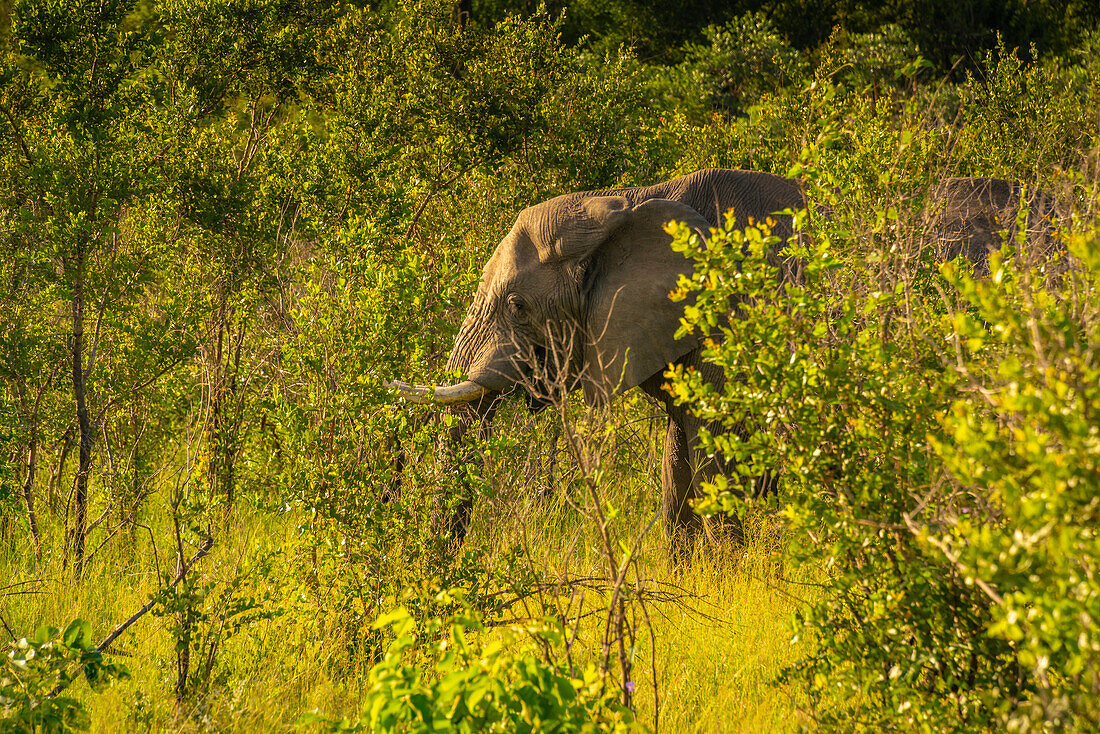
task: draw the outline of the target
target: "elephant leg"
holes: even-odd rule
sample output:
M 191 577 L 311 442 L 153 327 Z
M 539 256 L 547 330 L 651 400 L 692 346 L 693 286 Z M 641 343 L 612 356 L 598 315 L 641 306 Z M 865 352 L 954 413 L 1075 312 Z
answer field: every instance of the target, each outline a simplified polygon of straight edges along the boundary
M 692 509 L 689 501 L 693 493 L 693 470 L 691 462 L 691 454 L 683 427 L 670 417 L 667 425 L 662 464 L 662 514 L 664 527 L 677 560 L 682 560 L 685 551 L 689 551 L 701 526 L 700 519 Z
M 467 408 L 460 409 L 460 418 L 448 431 L 444 453 L 444 461 L 454 476 L 449 488 L 453 487 L 454 494 L 440 493 L 436 496 L 432 523 L 433 533 L 446 539 L 447 549 L 454 553 L 462 544 L 467 534 L 475 499 L 474 489 L 469 480 L 471 473 L 480 472 L 484 464 L 482 457 L 475 446 L 464 445 L 471 428 L 476 424 L 476 435 L 483 443 L 491 434 L 491 424 L 496 411 L 496 395 Z
M 754 497 L 759 499 L 774 496 L 778 493 L 778 475 L 772 471 L 766 471 L 756 478 L 754 484 Z
M 663 375 L 659 374 L 640 385 L 645 392 L 664 404 L 669 416 L 665 439 L 662 466 L 662 516 L 674 558 L 679 561 L 684 559 L 684 550 L 689 549 L 700 531 L 704 529 L 709 539 L 717 541 L 723 536 L 735 545 L 742 544 L 744 536 L 741 520 L 736 514 L 723 514 L 706 522 L 691 508 L 690 499 L 703 496 L 702 484 L 720 474 L 733 478 L 735 474 L 734 465 L 723 459 L 711 459 L 698 449 L 700 430 L 706 425 L 712 434 L 720 434 L 726 429 L 718 424 L 707 424 L 691 414 L 685 407 L 672 404 L 668 394 L 662 389 Z M 685 358 L 684 362 L 701 370 L 708 381 L 720 386 L 723 380 L 722 372 L 712 365 Z M 756 479 L 756 494 L 765 493 L 775 484 L 771 475 Z
M 538 461 L 540 483 L 537 496 L 540 502 L 547 502 L 555 496 L 554 487 L 556 478 L 557 458 L 561 428 L 560 421 L 555 420 L 546 439 L 545 465 L 540 454 Z

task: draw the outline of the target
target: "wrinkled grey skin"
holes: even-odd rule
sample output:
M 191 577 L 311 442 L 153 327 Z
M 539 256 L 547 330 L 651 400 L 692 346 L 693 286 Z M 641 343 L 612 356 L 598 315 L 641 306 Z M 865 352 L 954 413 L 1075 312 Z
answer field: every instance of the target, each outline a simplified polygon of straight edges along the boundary
M 685 305 L 668 300 L 680 274 L 692 272 L 692 263 L 671 249 L 663 225 L 672 220 L 682 221 L 704 234 L 732 207 L 738 222 L 760 221 L 776 212 L 804 207 L 803 193 L 797 181 L 757 172 L 711 168 L 649 187 L 577 193 L 561 196 L 523 210 L 486 265 L 480 284 L 446 365 L 493 392 L 459 411 L 463 419 L 450 431 L 455 445 L 472 424 L 487 432 L 498 396 L 519 385 L 528 392 L 532 406 L 545 401 L 550 394 L 582 388 L 589 403 L 598 403 L 636 385 L 666 407 L 668 418 L 662 465 L 662 509 L 665 528 L 671 538 L 688 539 L 702 526 L 687 501 L 698 492 L 703 480 L 728 468 L 709 460 L 694 448 L 702 423 L 659 388 L 669 362 L 694 366 L 713 381 L 721 381 L 721 371 L 701 362 L 697 340 L 673 338 Z M 443 530 L 457 544 L 465 535 L 473 500 L 466 496 Z M 777 217 L 776 235 L 787 236 L 791 231 L 789 217 Z
M 1028 211 L 1024 225 L 1026 229 L 1026 261 L 1034 264 L 1062 247 L 1055 237 L 1055 225 L 1060 216 L 1051 197 L 1031 187 L 1026 192 L 1020 182 L 988 177 L 947 178 L 933 191 L 926 217 L 937 260 L 950 260 L 962 255 L 972 264 L 977 275 L 988 275 L 988 254 L 1001 248 L 1004 243 L 1002 233 L 1006 233 L 1011 243 L 1017 233 L 1017 218 L 1022 202 Z

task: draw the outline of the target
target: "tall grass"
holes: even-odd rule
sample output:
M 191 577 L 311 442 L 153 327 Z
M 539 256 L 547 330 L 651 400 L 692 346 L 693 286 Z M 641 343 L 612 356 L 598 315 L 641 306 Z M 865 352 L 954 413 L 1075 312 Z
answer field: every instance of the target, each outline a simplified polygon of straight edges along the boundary
M 651 625 L 639 630 L 634 656 L 639 721 L 666 731 L 781 731 L 795 728 L 805 720 L 797 714 L 798 691 L 771 686 L 776 672 L 796 659 L 801 647 L 793 643 L 789 617 L 809 588 L 783 580 L 776 565 L 775 544 L 763 519 L 743 549 L 700 547 L 690 564 L 678 569 L 669 561 L 659 529 L 651 530 L 639 547 L 638 583 L 664 593 L 647 605 Z M 304 713 L 316 710 L 328 719 L 356 719 L 373 657 L 359 645 L 358 631 L 327 627 L 322 638 L 304 626 L 303 614 L 315 614 L 320 623 L 329 611 L 309 597 L 322 593 L 301 579 L 285 577 L 289 564 L 262 578 L 254 591 L 269 591 L 285 615 L 253 623 L 226 641 L 219 655 L 218 678 L 209 691 L 180 706 L 172 694 L 176 660 L 172 637 L 161 617 L 145 616 L 111 647 L 133 675 L 95 694 L 80 680 L 71 689 L 87 708 L 95 731 L 259 731 L 292 728 Z M 524 487 L 480 511 L 470 542 L 490 560 L 504 549 L 520 549 L 542 579 L 561 586 L 544 591 L 550 608 L 576 591 L 576 579 L 587 579 L 590 588 L 572 611 L 595 612 L 607 604 L 606 580 L 594 530 L 557 497 L 541 498 Z M 144 535 L 112 547 L 76 584 L 60 568 L 29 594 L 4 597 L 3 617 L 12 630 L 28 630 L 45 621 L 83 618 L 100 635 L 140 608 L 159 588 L 151 544 Z M 204 578 L 227 580 L 270 554 L 307 555 L 298 526 L 308 519 L 299 512 L 274 513 L 254 508 L 230 519 L 227 533 L 201 566 Z M 623 510 L 617 525 L 625 531 L 644 527 L 655 511 L 658 493 L 651 472 L 616 471 L 608 478 L 606 502 Z M 576 629 L 577 664 L 598 657 L 603 615 L 591 614 Z M 15 581 L 27 577 L 18 546 L 0 556 L 0 575 Z M 535 599 L 506 611 L 501 620 L 516 621 L 541 612 Z M 645 454 L 648 435 L 639 435 L 623 448 Z M 166 515 L 150 521 L 158 538 Z M 162 568 L 173 563 L 163 547 L 159 552 Z M 492 480 L 508 485 L 517 477 L 502 475 Z M 570 473 L 570 461 L 563 456 L 559 470 Z M 527 475 L 529 467 L 520 466 L 516 474 Z

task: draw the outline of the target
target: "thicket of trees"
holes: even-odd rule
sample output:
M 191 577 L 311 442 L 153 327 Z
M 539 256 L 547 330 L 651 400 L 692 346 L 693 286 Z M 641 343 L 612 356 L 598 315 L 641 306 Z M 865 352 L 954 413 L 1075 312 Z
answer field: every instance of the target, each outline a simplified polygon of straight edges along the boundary
M 1076 49 L 1100 19 L 1100 10 L 1086 0 L 1064 0 L 1060 2 L 909 0 L 877 4 L 852 0 L 676 0 L 660 3 L 646 0 L 552 0 L 543 4 L 552 16 L 564 15 L 563 37 L 569 44 L 580 42 L 592 49 L 612 51 L 625 44 L 644 60 L 671 64 L 684 58 L 687 44 L 695 43 L 708 26 L 718 26 L 755 12 L 780 29 L 791 46 L 800 51 L 813 51 L 840 27 L 852 34 L 878 33 L 885 26 L 896 25 L 919 47 L 921 54 L 945 73 L 962 59 L 964 68 L 972 68 L 983 52 L 996 48 L 998 35 L 1011 47 L 1030 53 L 1031 46 L 1048 55 L 1065 55 Z M 476 21 L 493 23 L 510 13 L 530 15 L 541 6 L 532 0 L 469 0 L 459 4 Z
M 760 432 L 714 444 L 753 471 L 781 469 L 782 487 L 740 561 L 704 548 L 695 563 L 733 569 L 761 563 L 767 583 L 799 598 L 794 660 L 772 676 L 794 694 L 787 727 L 960 730 L 1087 728 L 1100 717 L 1096 510 L 1100 241 L 1095 222 L 1100 136 L 1100 13 L 1093 2 L 642 2 L 333 2 L 302 0 L 17 0 L 0 8 L 0 636 L 0 724 L 15 731 L 138 728 L 358 727 L 370 731 L 525 729 L 556 721 L 565 730 L 668 726 L 689 704 L 661 695 L 656 609 L 688 595 L 646 531 L 656 506 L 647 405 L 635 396 L 598 415 L 570 402 L 536 418 L 510 405 L 475 482 L 486 509 L 463 552 L 450 558 L 428 523 L 433 500 L 460 478 L 436 460 L 441 423 L 394 402 L 381 383 L 396 375 L 436 379 L 483 262 L 520 207 L 567 191 L 648 183 L 713 165 L 799 176 L 833 215 L 805 250 L 807 281 L 776 295 L 765 253 L 769 233 L 735 223 L 708 252 L 682 234 L 677 246 L 699 260 L 697 329 L 738 298 L 754 305 L 712 355 L 735 379 L 721 396 L 684 374 L 669 377 L 676 394 L 722 421 L 762 421 Z M 1007 253 L 984 281 L 922 248 L 932 190 L 949 175 L 991 175 L 1018 180 L 1057 199 L 1070 263 L 1037 269 Z M 572 426 L 564 453 L 543 438 L 558 417 Z M 92 687 L 132 675 L 100 696 L 71 682 L 81 674 Z M 740 502 L 728 486 L 717 486 L 709 508 Z M 536 527 L 515 508 L 541 494 Z M 603 532 L 608 553 L 584 550 Z

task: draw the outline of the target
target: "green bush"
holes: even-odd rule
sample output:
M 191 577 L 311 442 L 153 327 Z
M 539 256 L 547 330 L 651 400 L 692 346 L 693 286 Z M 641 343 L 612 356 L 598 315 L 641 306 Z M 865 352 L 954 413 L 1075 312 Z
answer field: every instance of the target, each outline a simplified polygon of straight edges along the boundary
M 853 34 L 835 33 L 830 40 L 830 45 L 839 49 L 844 65 L 837 71 L 840 78 L 857 88 L 870 87 L 872 92 L 876 94 L 887 91 L 899 92 L 911 80 L 907 69 L 931 66 L 921 56 L 916 45 L 905 31 L 897 25 L 889 24 L 869 33 Z
M 1008 259 L 993 264 L 991 279 L 976 280 L 949 267 L 946 272 L 970 308 L 955 315 L 954 332 L 946 335 L 957 352 L 956 368 L 965 386 L 940 419 L 948 435 L 932 444 L 958 493 L 976 495 L 983 505 L 955 509 L 939 526 L 920 528 L 919 540 L 937 550 L 955 567 L 963 583 L 987 596 L 990 613 L 983 621 L 987 634 L 1006 645 L 1026 684 L 1026 695 L 1003 696 L 1011 688 L 999 680 L 980 681 L 1001 723 L 1011 730 L 1087 730 L 1100 720 L 1100 635 L 1096 624 L 1100 617 L 1100 427 L 1100 367 L 1096 349 L 1100 336 L 1100 232 L 1075 237 L 1069 244 L 1075 267 L 1053 282 L 1046 282 L 1040 270 L 1020 270 Z
M 7 732 L 35 732 L 44 731 L 62 733 L 88 730 L 90 721 L 81 701 L 63 691 L 81 674 L 94 691 L 112 680 L 125 678 L 129 675 L 125 667 L 108 661 L 92 642 L 88 625 L 77 618 L 62 631 L 48 626 L 40 626 L 33 635 L 14 641 L 6 651 L 0 676 L 0 730 Z
M 761 13 L 748 13 L 719 26 L 708 26 L 705 30 L 706 44 L 689 43 L 684 46 L 685 61 L 658 74 L 653 88 L 665 99 L 665 103 L 685 112 L 692 121 L 702 122 L 714 112 L 736 115 L 765 100 L 801 77 L 806 72 L 806 65 L 800 54 L 789 45 L 774 25 Z
M 735 460 L 741 480 L 779 470 L 786 528 L 793 558 L 823 570 L 821 595 L 800 614 L 798 636 L 810 639 L 812 652 L 784 675 L 810 690 L 815 720 L 825 729 L 963 731 L 1079 727 L 1095 719 L 1099 699 L 1095 686 L 1100 549 L 1095 531 L 1098 472 L 1095 412 L 1100 405 L 1095 349 L 1100 321 L 1096 235 L 1074 241 L 1075 268 L 1056 277 L 1026 270 L 1007 255 L 996 259 L 992 278 L 977 281 L 955 262 L 937 269 L 917 252 L 892 256 L 872 235 L 862 244 L 852 238 L 858 224 L 839 214 L 787 248 L 782 267 L 772 255 L 781 245 L 765 225 L 731 225 L 713 234 L 708 246 L 680 227 L 673 246 L 696 260 L 696 274 L 681 283 L 680 294 L 697 296 L 685 312 L 683 331 L 700 330 L 710 338 L 704 355 L 729 377 L 720 390 L 681 368 L 670 374 L 673 394 L 698 414 L 729 428 L 749 426 L 746 436 L 734 430 L 707 438 L 708 449 Z M 703 511 L 736 508 L 740 480 L 716 480 Z M 797 272 L 776 291 L 780 270 Z M 895 210 L 877 216 L 902 227 Z M 722 314 L 737 315 L 725 326 Z
M 573 673 L 570 668 L 546 661 L 530 638 L 547 647 L 563 644 L 560 630 L 542 624 L 489 631 L 476 617 L 428 618 L 421 631 L 403 606 L 377 618 L 374 629 L 392 628 L 394 638 L 383 659 L 369 671 L 368 688 L 360 702 L 362 714 L 358 720 L 335 723 L 332 730 L 411 734 L 435 732 L 562 732 L 628 731 L 633 720 L 631 712 L 617 703 L 613 692 L 607 689 L 607 681 L 593 665 Z M 312 715 L 306 721 L 324 721 L 320 716 Z

